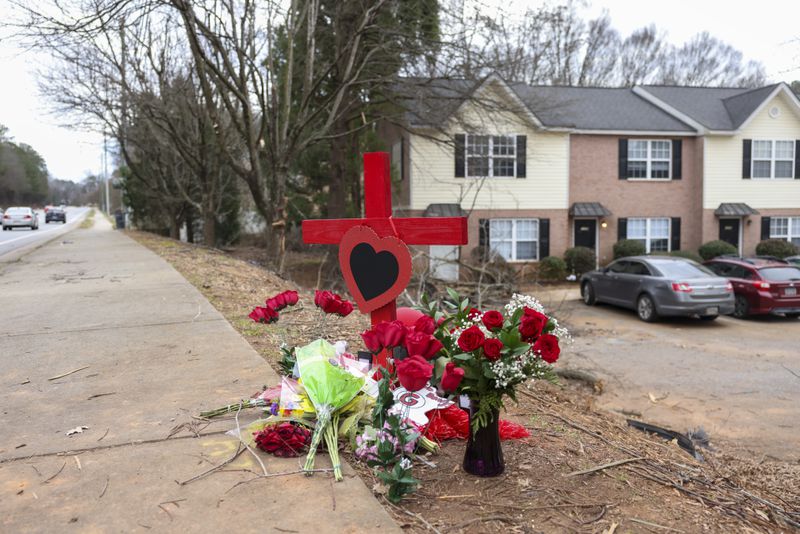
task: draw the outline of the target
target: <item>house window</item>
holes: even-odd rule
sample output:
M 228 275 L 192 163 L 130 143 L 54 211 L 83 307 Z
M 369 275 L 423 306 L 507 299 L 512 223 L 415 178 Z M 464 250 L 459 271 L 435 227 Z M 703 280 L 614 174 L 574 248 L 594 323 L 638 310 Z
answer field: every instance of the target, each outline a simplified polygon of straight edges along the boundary
M 671 179 L 671 140 L 642 140 L 630 139 L 628 145 L 627 179 Z
M 514 177 L 516 166 L 516 136 L 466 135 L 466 176 L 473 177 Z
M 645 247 L 647 253 L 670 251 L 670 218 L 629 218 L 627 222 L 627 238 L 641 242 Z
M 539 221 L 535 219 L 490 219 L 490 249 L 508 261 L 515 261 L 538 260 L 539 238 Z
M 790 140 L 754 140 L 752 143 L 752 166 L 751 177 L 756 178 L 793 178 L 794 171 L 795 147 L 794 141 Z
M 800 217 L 770 217 L 770 238 L 777 239 L 783 239 L 789 241 L 795 245 L 800 247 Z

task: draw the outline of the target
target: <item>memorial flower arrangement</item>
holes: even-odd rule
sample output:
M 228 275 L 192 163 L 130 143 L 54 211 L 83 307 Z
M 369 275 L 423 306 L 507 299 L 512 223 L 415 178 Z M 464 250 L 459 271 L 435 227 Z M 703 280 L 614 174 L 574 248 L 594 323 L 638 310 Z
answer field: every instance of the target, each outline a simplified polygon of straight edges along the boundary
M 399 319 L 376 324 L 360 334 L 366 350 L 351 355 L 344 340 L 332 343 L 320 338 L 300 348 L 281 344 L 282 384 L 267 388 L 247 400 L 200 414 L 206 418 L 236 412 L 246 408 L 261 408 L 265 415 L 237 434 L 240 439 L 268 453 L 285 457 L 307 455 L 302 469 L 308 474 L 315 473 L 315 456 L 323 446 L 330 457 L 335 480 L 342 480 L 339 447 L 349 447 L 355 457 L 370 466 L 385 488 L 385 496 L 394 503 L 415 490 L 419 481 L 413 477 L 413 467 L 422 452 L 438 452 L 438 444 L 431 439 L 467 438 L 464 469 L 471 473 L 487 477 L 503 471 L 500 438 L 513 439 L 529 435 L 523 427 L 498 418 L 506 397 L 515 399 L 516 388 L 529 379 L 552 379 L 552 364 L 558 360 L 561 345 L 570 338 L 566 330 L 532 297 L 516 294 L 502 309 L 481 311 L 472 307 L 469 300 L 450 290 L 447 299 L 437 302 L 424 301 L 418 310 L 403 309 Z M 272 324 L 300 301 L 295 291 L 285 291 L 267 299 L 264 306 L 255 307 L 248 317 L 261 324 Z M 347 317 L 353 310 L 353 304 L 330 291 L 317 291 L 313 301 L 325 318 Z M 372 360 L 387 363 L 373 366 Z

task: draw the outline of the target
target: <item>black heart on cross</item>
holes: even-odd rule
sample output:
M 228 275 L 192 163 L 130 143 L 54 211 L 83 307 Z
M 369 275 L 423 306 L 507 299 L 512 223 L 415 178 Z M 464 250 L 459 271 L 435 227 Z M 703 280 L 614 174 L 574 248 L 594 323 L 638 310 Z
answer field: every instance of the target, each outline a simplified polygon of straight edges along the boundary
M 361 243 L 352 248 L 349 259 L 350 267 L 355 283 L 366 301 L 369 301 L 385 293 L 396 284 L 399 274 L 399 264 L 397 259 L 391 251 L 386 250 L 378 252 L 368 243 Z

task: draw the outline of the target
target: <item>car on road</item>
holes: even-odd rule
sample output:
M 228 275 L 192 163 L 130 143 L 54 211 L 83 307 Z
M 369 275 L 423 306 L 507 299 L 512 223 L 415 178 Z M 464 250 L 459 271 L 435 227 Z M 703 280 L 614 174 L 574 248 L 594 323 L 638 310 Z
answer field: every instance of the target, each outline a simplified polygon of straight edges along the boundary
M 757 258 L 734 259 L 730 258 L 716 258 L 705 262 L 706 267 L 718 275 L 723 276 L 730 280 L 733 286 L 735 295 L 735 307 L 733 315 L 738 318 L 744 318 L 753 315 L 784 315 L 790 318 L 800 317 L 800 267 L 784 262 L 778 262 Z
M 798 256 L 791 256 L 783 259 L 789 263 L 793 265 L 800 266 L 800 255 L 796 255 Z
M 617 259 L 604 268 L 584 274 L 581 278 L 581 295 L 585 304 L 592 305 L 598 302 L 613 304 L 635 310 L 642 321 L 651 322 L 663 316 L 697 316 L 708 321 L 716 319 L 720 314 L 731 314 L 734 309 L 733 285 L 726 279 L 715 274 L 700 264 L 684 258 L 651 256 L 633 256 Z
M 39 226 L 38 215 L 29 207 L 8 207 L 2 217 L 2 226 L 4 231 L 11 230 L 16 227 L 27 227 L 33 230 L 38 230 Z
M 66 223 L 66 212 L 62 209 L 53 207 L 49 209 L 46 213 L 45 218 L 45 222 L 48 223 L 57 221 L 62 223 Z

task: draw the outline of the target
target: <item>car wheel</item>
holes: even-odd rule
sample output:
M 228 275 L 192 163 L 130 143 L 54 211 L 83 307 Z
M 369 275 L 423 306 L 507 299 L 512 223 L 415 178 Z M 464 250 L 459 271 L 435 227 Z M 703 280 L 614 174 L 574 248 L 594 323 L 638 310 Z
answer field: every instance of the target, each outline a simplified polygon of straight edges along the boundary
M 654 322 L 657 318 L 657 312 L 652 298 L 648 294 L 643 294 L 638 298 L 636 307 L 637 313 L 640 319 L 646 322 Z
M 737 295 L 735 298 L 735 305 L 733 315 L 737 318 L 742 319 L 747 317 L 749 313 L 749 305 L 747 299 L 741 295 Z
M 596 304 L 596 296 L 592 284 L 589 282 L 584 282 L 581 287 L 581 293 L 583 301 L 587 305 L 591 306 Z
M 800 313 L 788 313 L 784 315 L 788 318 L 795 319 L 799 317 L 800 317 Z
M 718 315 L 701 315 L 700 318 L 701 320 L 706 321 L 713 321 L 717 319 L 718 317 Z

